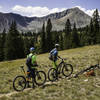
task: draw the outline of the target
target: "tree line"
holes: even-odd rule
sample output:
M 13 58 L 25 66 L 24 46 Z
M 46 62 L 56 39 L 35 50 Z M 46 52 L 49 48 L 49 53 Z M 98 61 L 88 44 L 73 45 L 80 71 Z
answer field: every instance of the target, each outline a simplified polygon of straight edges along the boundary
M 26 57 L 26 56 L 29 52 L 29 48 L 33 46 L 34 46 L 37 53 L 43 53 L 48 52 L 53 48 L 55 43 L 59 43 L 60 44 L 60 48 L 58 49 L 62 50 L 67 49 L 80 47 L 88 45 L 92 45 L 99 44 L 100 42 L 100 19 L 98 11 L 98 9 L 96 9 L 93 14 L 93 17 L 91 19 L 90 24 L 85 27 L 81 28 L 77 28 L 75 22 L 72 26 L 69 19 L 67 19 L 64 30 L 60 31 L 52 31 L 52 24 L 50 19 L 47 20 L 47 22 L 46 26 L 44 21 L 41 31 L 37 33 L 31 32 L 25 32 L 27 33 L 20 32 L 17 30 L 17 26 L 15 21 L 13 21 L 10 27 L 8 32 L 6 32 L 5 28 L 4 30 L 0 35 L 0 61 L 8 60 L 12 60 Z

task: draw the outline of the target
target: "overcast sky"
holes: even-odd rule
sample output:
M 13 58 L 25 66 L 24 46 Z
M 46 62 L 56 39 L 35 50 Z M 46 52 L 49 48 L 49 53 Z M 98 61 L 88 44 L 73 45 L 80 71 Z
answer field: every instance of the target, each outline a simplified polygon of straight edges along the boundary
M 99 10 L 100 10 L 100 0 L 0 0 L 0 12 L 9 12 L 7 13 L 11 12 L 20 14 L 26 16 L 30 16 L 30 17 L 34 16 L 38 16 L 39 17 L 47 15 L 51 13 L 60 12 L 66 9 L 74 7 L 78 7 L 85 12 L 91 16 L 93 12 L 96 8 Z

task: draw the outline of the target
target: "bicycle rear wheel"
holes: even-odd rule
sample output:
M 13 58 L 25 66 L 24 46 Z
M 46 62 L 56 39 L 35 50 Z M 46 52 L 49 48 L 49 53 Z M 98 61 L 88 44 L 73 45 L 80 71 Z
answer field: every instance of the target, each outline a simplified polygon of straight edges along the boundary
M 13 86 L 14 90 L 19 91 L 23 91 L 26 87 L 26 80 L 24 76 L 16 76 L 14 80 L 13 81 Z
M 48 77 L 49 81 L 53 81 L 51 82 L 56 81 L 57 77 L 57 70 L 54 68 L 50 68 L 52 69 L 49 69 L 48 73 Z
M 46 81 L 46 75 L 44 71 L 37 71 L 35 77 L 34 82 L 35 80 L 35 83 L 39 86 L 44 85 L 44 84 Z
M 65 77 L 69 77 L 73 72 L 73 66 L 70 64 L 64 64 L 63 68 L 62 69 L 62 73 Z

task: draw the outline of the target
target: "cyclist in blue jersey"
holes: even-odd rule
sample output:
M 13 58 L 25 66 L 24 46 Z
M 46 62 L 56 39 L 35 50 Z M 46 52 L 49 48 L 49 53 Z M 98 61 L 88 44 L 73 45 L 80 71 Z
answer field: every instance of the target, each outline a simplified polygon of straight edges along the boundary
M 55 48 L 50 51 L 50 55 L 49 59 L 53 61 L 53 66 L 56 70 L 57 64 L 57 59 L 61 57 L 58 56 L 58 52 L 59 44 L 55 44 Z

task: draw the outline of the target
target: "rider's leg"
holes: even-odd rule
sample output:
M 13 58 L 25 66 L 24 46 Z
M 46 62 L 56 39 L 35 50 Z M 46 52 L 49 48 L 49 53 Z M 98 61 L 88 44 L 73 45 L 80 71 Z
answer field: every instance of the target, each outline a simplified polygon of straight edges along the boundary
M 53 60 L 52 65 L 53 63 L 53 68 L 56 69 L 57 67 L 56 61 L 55 63 Z
M 29 83 L 30 77 L 30 66 L 27 66 L 27 74 L 26 79 L 27 83 L 27 87 L 30 87 Z
M 33 85 L 32 83 L 32 88 L 36 87 L 35 86 L 34 82 L 35 78 L 35 68 L 32 68 L 31 70 L 32 78 L 33 76 L 32 81 Z
M 57 66 L 57 61 L 53 61 L 52 64 L 53 64 L 53 68 L 55 68 L 56 70 Z
M 58 69 L 57 68 L 57 61 L 53 61 L 53 67 L 54 69 Z M 56 80 L 58 80 L 58 77 L 57 70 L 56 71 Z M 54 77 L 55 77 L 55 76 L 54 75 Z

